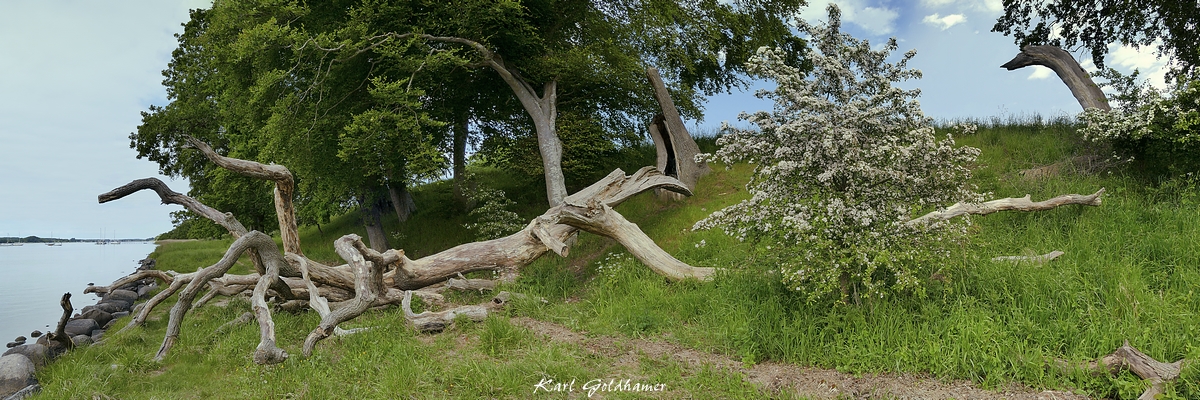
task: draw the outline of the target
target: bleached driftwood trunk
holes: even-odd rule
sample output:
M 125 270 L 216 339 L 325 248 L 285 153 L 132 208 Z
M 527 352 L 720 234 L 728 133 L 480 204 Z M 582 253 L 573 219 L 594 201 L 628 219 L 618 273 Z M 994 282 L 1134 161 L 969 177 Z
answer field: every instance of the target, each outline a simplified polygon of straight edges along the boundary
M 1019 198 L 1008 198 L 993 200 L 982 203 L 957 203 L 943 210 L 933 211 L 905 223 L 912 226 L 946 220 L 956 217 L 969 214 L 984 215 L 996 212 L 1013 210 L 1022 211 L 1040 211 L 1052 209 L 1060 206 L 1076 204 L 1080 205 L 1097 206 L 1101 205 L 1101 195 L 1106 191 L 1103 187 L 1093 194 L 1089 195 L 1070 194 L 1059 196 L 1039 202 L 1032 202 L 1030 195 Z
M 1001 256 L 992 258 L 992 261 L 1026 262 L 1031 262 L 1037 264 L 1045 263 L 1055 259 L 1065 254 L 1065 252 L 1056 250 L 1046 254 L 1035 256 Z
M 445 282 L 468 272 L 490 270 L 510 275 L 549 251 L 565 256 L 579 229 L 615 238 L 640 260 L 670 279 L 710 279 L 713 269 L 689 267 L 663 251 L 636 226 L 611 209 L 636 194 L 659 188 L 690 195 L 689 189 L 674 178 L 665 176 L 648 166 L 628 176 L 618 169 L 598 182 L 566 198 L 518 232 L 505 238 L 462 245 L 412 261 L 400 250 L 375 251 L 366 246 L 357 235 L 346 235 L 335 242 L 338 254 L 349 264 L 330 267 L 305 257 L 300 250 L 291 196 L 294 192 L 293 180 L 287 168 L 221 156 L 205 143 L 189 138 L 190 143 L 218 166 L 249 176 L 276 182 L 275 199 L 281 232 L 285 235 L 282 252 L 268 236 L 256 231 L 248 231 L 230 213 L 223 213 L 169 188 L 156 178 L 137 180 L 99 196 L 100 203 L 115 200 L 144 189 L 154 190 L 166 204 L 178 204 L 225 227 L 237 238 L 220 261 L 199 271 L 186 274 L 167 272 L 142 274 L 160 278 L 171 284 L 148 301 L 125 329 L 141 325 L 154 307 L 179 291 L 179 299 L 171 311 L 166 334 L 156 358 L 166 357 L 182 329 L 182 322 L 197 295 L 206 287 L 211 288 L 200 304 L 215 296 L 240 293 L 252 287 L 252 311 L 260 326 L 260 342 L 253 359 L 260 364 L 284 362 L 288 354 L 276 345 L 273 321 L 267 300 L 269 296 L 292 300 L 286 304 L 308 304 L 323 318 L 304 343 L 304 353 L 309 355 L 317 343 L 330 335 L 348 333 L 337 327 L 372 307 L 401 304 L 415 294 L 432 304 L 440 303 L 441 295 L 420 289 Z M 414 314 L 406 307 L 406 317 L 419 331 L 432 331 L 461 314 L 476 320 L 499 301 L 477 306 L 464 306 L 445 311 Z M 257 273 L 246 275 L 226 274 L 238 257 L 249 250 L 254 256 Z M 327 297 L 339 294 L 342 305 L 331 308 Z

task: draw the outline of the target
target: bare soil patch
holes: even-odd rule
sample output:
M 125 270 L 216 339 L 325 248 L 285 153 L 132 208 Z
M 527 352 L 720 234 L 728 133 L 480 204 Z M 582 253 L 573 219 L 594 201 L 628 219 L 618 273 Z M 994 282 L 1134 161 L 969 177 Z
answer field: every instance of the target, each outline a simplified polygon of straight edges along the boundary
M 1001 391 L 984 390 L 972 382 L 963 380 L 945 381 L 926 375 L 894 373 L 855 375 L 828 369 L 812 368 L 773 362 L 758 363 L 748 368 L 741 362 L 727 356 L 700 351 L 665 342 L 640 339 L 605 336 L 590 337 L 557 324 L 518 316 L 511 322 L 557 342 L 576 344 L 595 354 L 615 359 L 615 365 L 635 367 L 642 356 L 657 359 L 671 359 L 695 369 L 706 367 L 740 373 L 745 379 L 774 394 L 791 393 L 816 399 L 873 399 L 878 398 L 901 399 L 1026 399 L 1048 400 L 1087 399 L 1088 397 L 1069 392 L 1047 390 L 1043 391 L 1015 384 Z

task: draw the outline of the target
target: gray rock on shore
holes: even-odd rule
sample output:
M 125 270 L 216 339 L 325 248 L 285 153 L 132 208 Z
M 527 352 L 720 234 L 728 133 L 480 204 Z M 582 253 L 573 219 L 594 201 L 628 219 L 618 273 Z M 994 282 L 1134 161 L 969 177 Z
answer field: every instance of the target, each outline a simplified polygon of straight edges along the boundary
M 93 309 L 88 311 L 81 314 L 81 319 L 90 319 L 95 320 L 98 325 L 102 326 L 106 325 L 110 321 L 114 319 L 113 314 L 97 309 Z
M 122 311 L 127 307 L 124 307 L 124 302 L 115 302 L 113 303 L 101 303 L 96 305 L 95 309 L 110 313 L 114 313 Z
M 148 284 L 140 287 L 137 291 L 139 298 L 144 298 L 148 296 L 150 292 L 157 288 L 157 284 Z
M 71 337 L 79 335 L 90 335 L 93 330 L 100 328 L 100 325 L 94 319 L 75 319 L 67 322 L 64 330 L 67 335 Z
M 0 398 L 6 398 L 29 386 L 39 384 L 34 375 L 36 369 L 33 362 L 23 355 L 19 354 L 11 354 L 0 357 Z
M 127 301 L 131 304 L 138 299 L 138 294 L 134 291 L 123 289 L 118 289 L 112 291 L 105 296 L 103 300 L 107 301 L 116 300 L 122 300 Z
M 92 336 L 88 335 L 78 335 L 71 338 L 72 344 L 76 347 L 81 347 L 90 345 L 94 343 Z
M 21 355 L 32 362 L 35 368 L 40 368 L 48 363 L 51 357 L 50 356 L 48 347 L 39 343 L 32 343 L 34 344 L 29 344 L 17 346 L 6 351 L 2 356 L 6 356 L 16 354 Z

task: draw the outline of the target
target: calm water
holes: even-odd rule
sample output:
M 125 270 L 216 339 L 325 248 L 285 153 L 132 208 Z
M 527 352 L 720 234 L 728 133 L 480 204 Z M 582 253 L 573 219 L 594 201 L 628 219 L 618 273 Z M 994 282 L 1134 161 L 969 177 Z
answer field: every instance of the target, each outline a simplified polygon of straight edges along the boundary
M 61 246 L 50 246 L 40 243 L 28 243 L 22 246 L 0 246 L 0 343 L 7 343 L 19 335 L 28 336 L 35 329 L 44 332 L 51 330 L 63 313 L 59 303 L 63 293 L 72 292 L 72 303 L 76 311 L 87 305 L 94 304 L 100 298 L 93 294 L 84 295 L 83 291 L 91 281 L 98 285 L 107 285 L 113 281 L 134 271 L 138 266 L 137 261 L 143 259 L 154 250 L 154 245 L 141 242 L 125 242 L 118 245 L 96 245 L 92 243 L 65 243 Z

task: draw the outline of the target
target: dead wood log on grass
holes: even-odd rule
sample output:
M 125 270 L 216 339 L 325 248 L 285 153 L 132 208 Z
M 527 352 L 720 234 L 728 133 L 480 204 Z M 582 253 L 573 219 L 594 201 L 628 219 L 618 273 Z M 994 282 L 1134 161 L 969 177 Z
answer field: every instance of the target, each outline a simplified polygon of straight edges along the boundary
M 1152 385 L 1137 399 L 1142 400 L 1152 400 L 1158 395 L 1164 393 L 1166 383 L 1174 380 L 1179 377 L 1184 364 L 1187 360 L 1180 360 L 1173 363 L 1166 363 L 1158 361 L 1133 347 L 1126 340 L 1123 345 L 1110 354 L 1097 359 L 1081 363 L 1074 362 L 1058 359 L 1053 360 L 1053 365 L 1061 370 L 1069 371 L 1075 369 L 1083 369 L 1097 375 L 1117 374 L 1124 370 L 1128 370 L 1143 379 L 1149 381 Z
M 155 278 L 161 280 L 165 283 L 169 284 L 175 279 L 173 272 L 150 269 L 138 271 L 134 273 L 118 279 L 107 286 L 90 286 L 84 289 L 83 294 L 94 293 L 99 293 L 104 294 L 121 287 L 148 278 Z
M 456 307 L 452 309 L 437 312 L 425 311 L 416 315 L 411 308 L 411 291 L 405 291 L 401 306 L 405 315 L 406 320 L 419 332 L 428 333 L 443 331 L 461 316 L 476 322 L 483 321 L 487 317 L 489 306 L 499 303 L 489 302 L 482 305 L 469 305 Z
M 1065 254 L 1064 252 L 1056 250 L 1046 254 L 1037 256 L 1001 256 L 992 258 L 992 261 L 1028 262 L 1032 262 L 1038 264 L 1047 262 L 1052 260 Z
M 1019 198 L 1007 198 L 989 201 L 982 203 L 957 203 L 943 210 L 934 211 L 906 222 L 906 225 L 912 226 L 946 220 L 956 217 L 969 214 L 984 215 L 1000 211 L 1016 210 L 1021 211 L 1040 211 L 1052 209 L 1060 206 L 1076 204 L 1080 205 L 1097 206 L 1101 205 L 1101 196 L 1105 191 L 1104 187 L 1093 194 L 1089 195 L 1069 194 L 1038 202 L 1032 202 L 1029 195 Z

